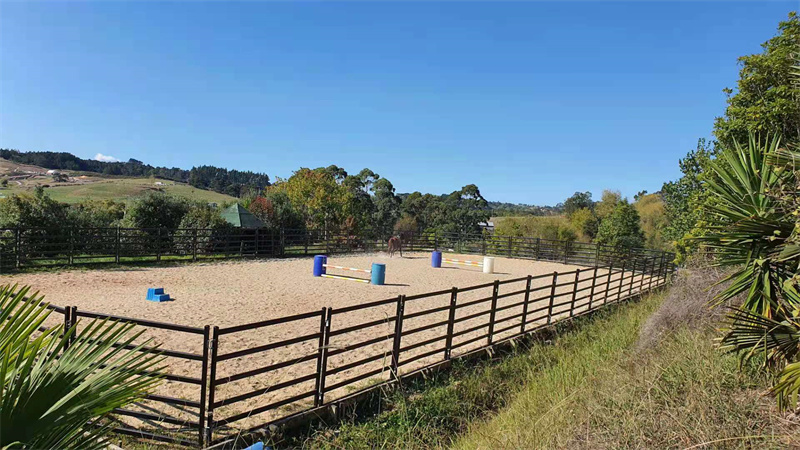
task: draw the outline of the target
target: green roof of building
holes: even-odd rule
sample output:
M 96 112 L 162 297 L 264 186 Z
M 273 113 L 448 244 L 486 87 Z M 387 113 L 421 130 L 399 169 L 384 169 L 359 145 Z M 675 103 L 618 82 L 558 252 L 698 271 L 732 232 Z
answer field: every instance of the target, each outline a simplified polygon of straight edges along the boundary
M 229 223 L 236 227 L 248 229 L 265 228 L 265 224 L 258 219 L 249 211 L 237 203 L 222 211 L 222 218 L 226 220 Z

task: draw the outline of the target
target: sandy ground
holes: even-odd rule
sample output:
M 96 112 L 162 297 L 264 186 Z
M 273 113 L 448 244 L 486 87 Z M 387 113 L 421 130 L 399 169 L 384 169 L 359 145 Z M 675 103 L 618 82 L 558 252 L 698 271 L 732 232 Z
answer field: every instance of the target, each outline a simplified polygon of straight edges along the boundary
M 396 302 L 338 314 L 337 309 L 374 301 L 481 284 L 523 277 L 575 271 L 577 266 L 496 257 L 495 274 L 483 274 L 480 268 L 455 266 L 438 269 L 430 268 L 430 254 L 414 253 L 401 258 L 378 254 L 329 257 L 329 264 L 369 269 L 371 262 L 386 263 L 386 286 L 380 286 L 312 276 L 312 258 L 179 265 L 171 267 L 133 268 L 87 271 L 47 272 L 4 276 L 2 281 L 29 285 L 46 295 L 46 300 L 58 306 L 71 305 L 84 310 L 197 327 L 229 327 L 328 308 L 333 308 L 327 383 L 326 400 L 339 397 L 376 380 L 387 380 L 392 338 L 379 339 L 393 333 Z M 286 361 L 287 366 L 219 386 L 215 391 L 217 401 L 257 391 L 257 396 L 215 409 L 215 419 L 219 420 L 313 390 L 314 379 L 278 389 L 273 386 L 316 372 L 317 338 L 218 362 L 217 379 Z M 450 297 L 449 293 L 407 301 L 404 316 L 437 308 L 442 310 L 403 321 L 403 332 L 418 330 L 402 338 L 401 371 L 406 372 L 443 359 L 443 351 L 418 359 L 414 358 L 444 347 Z M 464 333 L 453 340 L 456 355 L 486 344 L 486 339 L 467 342 L 486 333 L 486 327 L 470 332 L 466 331 L 488 322 L 489 314 L 470 317 L 490 310 L 492 286 L 458 293 L 457 309 L 454 333 Z M 220 355 L 314 333 L 320 330 L 320 316 L 302 320 L 222 335 L 217 346 Z M 167 330 L 147 329 L 145 335 L 166 349 L 202 354 L 202 336 Z M 314 398 L 308 397 L 230 424 L 234 427 L 249 426 L 310 406 Z M 513 327 L 496 335 L 495 341 L 519 331 L 522 306 L 518 305 L 498 311 L 495 320 L 509 319 L 496 325 L 495 331 Z M 159 388 L 159 394 L 199 401 L 199 387 L 189 384 L 168 381 Z M 168 358 L 170 373 L 200 378 L 200 362 Z M 556 302 L 570 302 L 575 280 L 575 273 L 559 277 Z M 578 283 L 577 304 L 586 303 L 591 287 L 592 270 L 583 270 Z M 145 300 L 146 287 L 163 287 L 175 300 L 159 304 Z M 529 311 L 548 306 L 549 287 L 531 293 Z M 500 285 L 499 295 L 525 290 L 525 280 Z M 157 409 L 176 417 L 192 417 L 191 411 L 158 405 Z M 498 299 L 498 309 L 523 301 L 522 293 Z M 360 330 L 338 334 L 338 330 L 373 321 L 376 325 Z M 532 288 L 551 285 L 552 276 L 533 280 Z M 347 346 L 371 340 L 379 341 L 347 352 Z M 346 383 L 350 379 L 369 372 L 377 372 L 373 377 Z M 480 260 L 477 256 L 449 254 L 445 257 Z M 617 293 L 618 274 L 611 279 L 612 295 Z M 598 282 L 596 299 L 601 297 L 605 286 Z M 533 313 L 530 317 L 546 316 L 546 310 Z M 331 269 L 330 273 L 360 275 Z M 560 312 L 570 307 L 566 305 L 554 309 Z M 143 404 L 145 409 L 157 406 Z

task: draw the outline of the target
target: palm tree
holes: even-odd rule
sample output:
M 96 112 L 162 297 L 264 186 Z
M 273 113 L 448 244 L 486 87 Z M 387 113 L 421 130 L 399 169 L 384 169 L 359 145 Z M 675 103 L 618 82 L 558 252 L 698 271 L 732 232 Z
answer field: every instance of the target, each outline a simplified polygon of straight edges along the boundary
M 110 431 L 108 416 L 113 410 L 145 396 L 161 380 L 145 372 L 161 374 L 161 357 L 143 349 L 146 342 L 129 349 L 141 333 L 131 333 L 132 325 L 108 321 L 92 321 L 82 327 L 81 335 L 76 335 L 74 326 L 64 334 L 62 326 L 44 327 L 45 321 L 51 312 L 36 293 L 27 298 L 29 289 L 6 285 L 0 287 L 0 376 L 3 382 L 0 392 L 0 448 L 73 449 L 101 449 L 106 447 L 105 438 Z

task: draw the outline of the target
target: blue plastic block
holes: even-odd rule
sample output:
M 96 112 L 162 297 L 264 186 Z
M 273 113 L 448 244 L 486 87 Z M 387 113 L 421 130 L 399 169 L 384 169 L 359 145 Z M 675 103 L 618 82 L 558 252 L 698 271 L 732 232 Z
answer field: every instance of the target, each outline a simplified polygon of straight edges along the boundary
M 265 447 L 263 442 L 257 442 L 255 443 L 249 447 L 248 447 L 244 450 L 264 450 Z
M 155 301 L 161 302 L 170 300 L 170 298 L 169 294 L 156 294 L 155 297 Z
M 164 294 L 164 289 L 162 288 L 148 288 L 146 300 L 156 300 L 154 296 Z

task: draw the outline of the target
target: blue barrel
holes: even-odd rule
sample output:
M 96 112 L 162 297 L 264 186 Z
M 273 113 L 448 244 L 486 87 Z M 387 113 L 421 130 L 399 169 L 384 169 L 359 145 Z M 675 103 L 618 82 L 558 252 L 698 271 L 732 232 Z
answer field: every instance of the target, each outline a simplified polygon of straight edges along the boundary
M 385 271 L 386 267 L 385 264 L 372 263 L 371 270 L 371 284 L 376 285 L 384 285 L 385 281 Z
M 442 252 L 440 251 L 433 251 L 432 253 L 431 264 L 433 268 L 441 268 L 442 260 Z
M 324 274 L 326 274 L 326 269 L 324 266 L 327 262 L 327 256 L 321 255 L 315 255 L 314 260 L 313 274 L 315 277 L 319 277 Z

